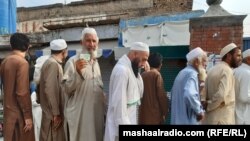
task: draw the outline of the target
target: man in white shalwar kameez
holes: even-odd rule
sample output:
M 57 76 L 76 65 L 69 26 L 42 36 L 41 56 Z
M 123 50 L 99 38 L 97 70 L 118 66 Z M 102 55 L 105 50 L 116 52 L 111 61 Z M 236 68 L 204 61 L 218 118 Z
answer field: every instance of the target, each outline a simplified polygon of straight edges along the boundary
M 249 49 L 243 52 L 243 63 L 239 67 L 234 70 L 235 82 L 235 103 L 236 101 L 235 110 L 235 118 L 236 124 L 250 124 L 250 49 Z
M 138 124 L 137 118 L 138 110 L 138 105 L 140 104 L 140 100 L 142 96 L 144 88 L 143 85 L 143 81 L 138 71 L 142 67 L 146 66 L 149 54 L 149 47 L 146 43 L 136 42 L 131 45 L 129 53 L 121 57 L 115 66 L 112 72 L 110 80 L 109 93 L 109 102 L 106 123 L 105 134 L 104 141 L 118 141 L 118 131 L 119 125 L 126 124 Z
M 97 59 L 96 59 L 99 40 L 95 29 L 86 27 L 82 32 L 82 37 L 81 41 L 82 49 L 82 53 L 74 56 L 70 58 L 67 62 L 65 66 L 64 83 L 65 87 L 65 91 L 67 95 L 65 109 L 65 115 L 66 127 L 67 139 L 70 141 L 103 141 L 104 129 L 104 112 L 105 108 L 104 103 L 104 99 L 103 86 L 100 69 Z

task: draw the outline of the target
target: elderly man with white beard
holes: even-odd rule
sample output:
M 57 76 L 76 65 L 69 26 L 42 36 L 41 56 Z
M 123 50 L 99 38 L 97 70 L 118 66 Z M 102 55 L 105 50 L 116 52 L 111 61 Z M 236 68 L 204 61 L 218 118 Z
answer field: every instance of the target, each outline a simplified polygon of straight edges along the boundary
M 78 54 L 70 58 L 67 62 L 65 66 L 64 81 L 65 91 L 67 95 L 66 99 L 65 112 L 65 118 L 67 130 L 66 132 L 68 137 L 66 138 L 72 141 L 103 141 L 104 127 L 104 101 L 103 84 L 101 76 L 100 68 L 97 59 L 97 52 L 99 40 L 96 30 L 93 28 L 86 27 L 82 32 L 81 42 L 82 50 L 81 54 Z
M 207 57 L 206 52 L 205 52 L 199 47 L 197 47 L 189 52 L 186 56 L 188 63 L 187 61 L 187 66 L 182 70 L 179 73 L 175 79 L 172 89 L 171 94 L 171 124 L 178 124 L 195 125 L 199 124 L 199 121 L 203 119 L 204 115 L 204 111 L 200 101 L 199 82 L 198 75 L 201 70 L 204 69 L 204 61 L 205 61 Z
M 119 125 L 126 124 L 138 124 L 137 116 L 138 112 L 138 107 L 140 104 L 140 100 L 142 96 L 144 88 L 143 83 L 142 77 L 139 73 L 139 68 L 145 67 L 147 66 L 147 62 L 149 55 L 149 47 L 147 44 L 140 42 L 134 42 L 131 46 L 129 53 L 122 56 L 119 60 L 115 66 L 113 70 L 110 78 L 109 95 L 109 102 L 106 123 L 105 134 L 104 141 L 118 141 L 118 129 Z

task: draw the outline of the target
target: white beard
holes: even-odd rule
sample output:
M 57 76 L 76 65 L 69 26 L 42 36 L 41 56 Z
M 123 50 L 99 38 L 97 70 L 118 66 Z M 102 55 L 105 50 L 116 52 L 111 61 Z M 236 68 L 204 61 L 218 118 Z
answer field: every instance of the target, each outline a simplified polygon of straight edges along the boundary
M 205 81 L 207 76 L 206 71 L 206 70 L 201 64 L 198 68 L 199 76 L 199 80 L 201 81 Z
M 82 53 L 89 53 L 89 52 L 84 46 L 82 49 Z
M 97 58 L 97 50 L 99 49 L 97 49 L 92 52 L 91 53 L 91 58 L 93 59 Z
M 89 51 L 84 47 L 82 49 L 82 53 L 86 54 L 86 53 L 90 54 L 92 59 L 100 58 L 99 57 L 103 54 L 97 54 L 99 53 L 97 52 L 102 50 L 99 50 L 98 46 L 94 51 L 91 52 Z

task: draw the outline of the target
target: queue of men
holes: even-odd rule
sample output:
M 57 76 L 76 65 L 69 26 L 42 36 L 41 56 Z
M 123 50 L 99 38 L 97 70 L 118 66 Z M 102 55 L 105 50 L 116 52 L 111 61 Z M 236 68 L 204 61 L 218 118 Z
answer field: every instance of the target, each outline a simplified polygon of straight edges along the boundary
M 160 71 L 163 59 L 159 53 L 151 53 L 147 44 L 140 42 L 131 43 L 130 51 L 122 56 L 118 61 L 114 67 L 110 79 L 109 90 L 109 94 L 104 94 L 100 67 L 97 58 L 97 52 L 99 40 L 96 29 L 87 27 L 83 30 L 80 38 L 82 51 L 66 61 L 67 53 L 67 44 L 65 40 L 61 39 L 57 39 L 50 42 L 51 56 L 45 60 L 41 68 L 39 78 L 39 91 L 37 95 L 37 102 L 40 103 L 42 110 L 42 115 L 39 139 L 41 141 L 118 141 L 119 125 L 134 124 L 132 125 L 143 124 L 147 125 L 163 124 L 169 114 L 171 115 L 171 124 L 191 125 L 206 124 L 250 124 L 249 118 L 250 114 L 249 104 L 250 98 L 249 90 L 250 88 L 250 66 L 250 50 L 243 51 L 243 63 L 241 64 L 242 58 L 240 48 L 233 43 L 228 44 L 220 52 L 221 62 L 217 64 L 206 74 L 207 52 L 198 47 L 192 50 L 186 55 L 187 65 L 184 69 L 180 71 L 175 80 L 171 92 L 171 100 L 170 104 L 164 88 L 164 83 Z M 35 141 L 34 133 L 33 120 L 29 90 L 28 64 L 24 57 L 30 46 L 29 38 L 25 35 L 20 33 L 16 33 L 11 36 L 10 42 L 12 49 L 12 53 L 3 61 L 0 69 L 1 79 L 3 83 L 4 97 L 4 141 Z M 107 114 L 105 119 L 105 110 L 106 104 L 108 107 Z M 145 71 L 141 75 L 141 68 Z

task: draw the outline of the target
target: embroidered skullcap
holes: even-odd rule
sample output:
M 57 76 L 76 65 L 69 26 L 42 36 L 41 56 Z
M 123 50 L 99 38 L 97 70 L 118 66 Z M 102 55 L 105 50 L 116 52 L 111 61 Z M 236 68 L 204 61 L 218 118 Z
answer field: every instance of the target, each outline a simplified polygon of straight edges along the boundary
M 237 48 L 236 44 L 232 43 L 231 43 L 227 45 L 221 50 L 220 55 L 222 59 L 228 52 L 229 52 L 235 48 Z
M 140 42 L 135 42 L 131 44 L 130 50 L 134 50 L 141 51 L 149 52 L 149 46 L 147 44 Z
M 245 50 L 242 54 L 243 58 L 243 59 L 247 57 L 250 57 L 250 49 Z
M 189 61 L 194 59 L 205 54 L 205 53 L 200 47 L 196 47 L 196 48 L 190 51 L 186 56 L 187 61 Z
M 51 50 L 53 50 L 57 51 L 62 50 L 68 47 L 67 46 L 67 45 L 65 40 L 63 39 L 56 39 L 50 42 L 50 46 Z

